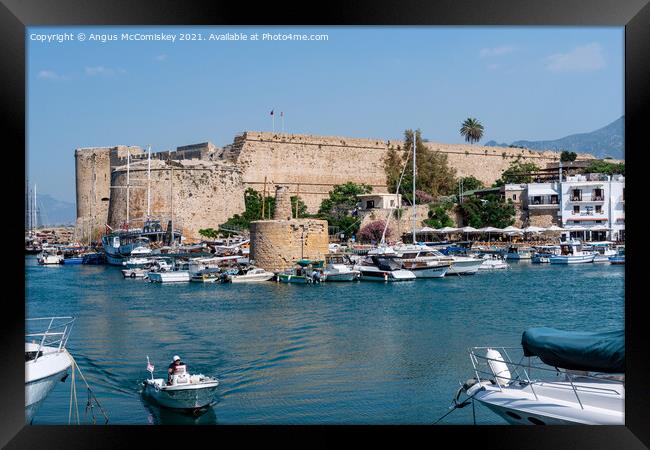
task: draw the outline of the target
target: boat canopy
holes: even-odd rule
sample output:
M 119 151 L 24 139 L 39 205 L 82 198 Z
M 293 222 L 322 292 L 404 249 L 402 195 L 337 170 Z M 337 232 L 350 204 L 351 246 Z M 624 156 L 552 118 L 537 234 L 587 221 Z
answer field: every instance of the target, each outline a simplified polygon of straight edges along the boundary
M 296 262 L 296 264 L 302 267 L 306 267 L 310 265 L 314 268 L 322 268 L 324 262 L 321 260 L 315 260 L 301 259 Z
M 537 356 L 545 363 L 551 366 L 572 370 L 577 370 L 610 373 L 625 373 L 625 347 L 624 330 L 608 332 L 569 332 L 546 327 L 530 328 L 523 333 L 521 342 L 525 356 Z

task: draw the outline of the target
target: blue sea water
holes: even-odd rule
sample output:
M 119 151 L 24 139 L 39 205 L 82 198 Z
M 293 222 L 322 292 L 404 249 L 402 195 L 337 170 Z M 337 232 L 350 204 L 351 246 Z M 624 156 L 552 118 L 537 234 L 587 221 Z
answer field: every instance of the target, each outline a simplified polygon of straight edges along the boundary
M 319 285 L 289 285 L 272 283 L 223 285 L 192 283 L 161 285 L 123 278 L 118 267 L 84 265 L 39 267 L 34 257 L 26 257 L 26 317 L 75 316 L 76 320 L 68 346 L 109 417 L 109 424 L 431 424 L 448 411 L 449 404 L 460 383 L 473 375 L 467 348 L 474 346 L 517 346 L 526 327 L 547 326 L 568 330 L 600 331 L 620 329 L 624 326 L 624 267 L 605 263 L 562 266 L 524 262 L 511 262 L 511 270 L 479 273 L 475 275 L 395 283 L 326 283 Z M 220 380 L 217 402 L 199 417 L 167 410 L 148 403 L 140 394 L 143 379 L 148 377 L 146 356 L 155 364 L 157 377 L 164 377 L 172 355 L 179 354 L 192 372 L 215 376 Z M 40 408 L 32 424 L 68 424 L 71 378 L 57 385 Z M 472 407 L 453 411 L 440 424 L 472 424 Z M 506 423 L 484 407 L 476 406 L 476 420 L 484 425 Z M 76 378 L 81 418 L 85 420 L 86 393 Z

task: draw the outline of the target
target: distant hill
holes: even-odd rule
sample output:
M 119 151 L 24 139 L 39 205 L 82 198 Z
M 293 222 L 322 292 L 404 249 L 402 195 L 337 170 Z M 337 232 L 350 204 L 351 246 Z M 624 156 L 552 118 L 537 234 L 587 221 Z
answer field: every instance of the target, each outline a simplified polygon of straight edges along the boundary
M 37 194 L 38 212 L 38 226 L 72 225 L 75 223 L 76 217 L 76 207 L 75 203 L 68 202 L 59 200 L 47 194 Z
M 556 140 L 533 141 L 521 140 L 513 142 L 512 144 L 498 143 L 492 140 L 484 144 L 487 146 L 497 146 L 504 147 L 515 146 L 535 150 L 565 150 L 580 153 L 589 153 L 599 158 L 609 157 L 624 160 L 624 115 L 620 118 L 600 129 L 590 132 L 570 135 Z

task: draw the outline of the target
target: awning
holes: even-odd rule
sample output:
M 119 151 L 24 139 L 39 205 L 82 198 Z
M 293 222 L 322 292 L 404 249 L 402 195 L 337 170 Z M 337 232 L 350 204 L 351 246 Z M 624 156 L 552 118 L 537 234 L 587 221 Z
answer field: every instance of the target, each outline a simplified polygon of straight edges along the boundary
M 547 185 L 542 185 L 528 184 L 528 197 L 536 196 L 555 195 L 559 195 L 559 193 Z
M 523 334 L 521 343 L 525 356 L 537 356 L 545 363 L 551 366 L 572 370 L 592 371 L 610 373 L 625 373 L 625 341 L 624 330 L 605 332 L 570 332 L 544 327 L 527 329 Z

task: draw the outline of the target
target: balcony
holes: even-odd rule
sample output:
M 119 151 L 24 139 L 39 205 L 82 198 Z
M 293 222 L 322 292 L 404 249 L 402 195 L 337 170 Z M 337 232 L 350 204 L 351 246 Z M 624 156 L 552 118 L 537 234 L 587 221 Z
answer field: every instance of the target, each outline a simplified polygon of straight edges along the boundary
M 581 203 L 594 202 L 604 202 L 605 200 L 604 196 L 573 196 L 573 195 L 569 197 L 569 201 L 571 202 L 578 203 L 583 202 Z
M 555 201 L 557 202 L 532 202 L 528 204 L 528 209 L 532 210 L 549 209 L 559 209 L 559 202 Z

